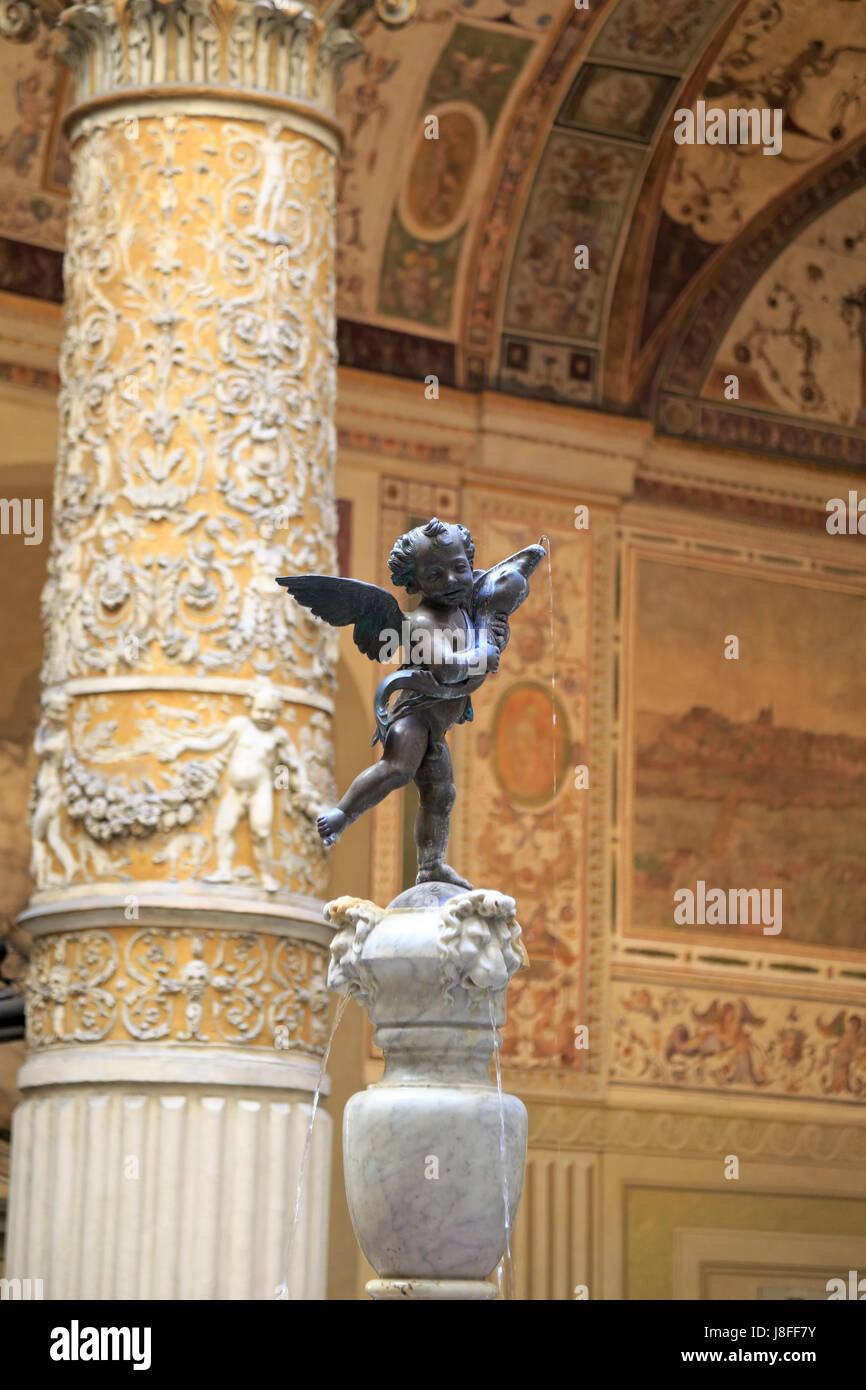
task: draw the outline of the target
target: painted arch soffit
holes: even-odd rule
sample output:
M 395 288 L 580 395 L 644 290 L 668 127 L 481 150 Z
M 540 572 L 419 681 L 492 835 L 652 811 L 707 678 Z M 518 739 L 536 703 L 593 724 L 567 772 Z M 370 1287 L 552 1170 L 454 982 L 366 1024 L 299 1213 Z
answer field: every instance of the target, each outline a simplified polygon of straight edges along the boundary
M 477 295 L 467 311 L 464 345 L 468 385 L 482 377 L 482 357 L 486 354 L 494 384 L 505 391 L 582 404 L 602 403 L 602 353 L 609 300 L 623 244 L 633 217 L 641 215 L 640 193 L 646 169 L 684 84 L 731 7 L 731 0 L 702 0 L 694 5 L 672 0 L 641 6 L 623 0 L 606 8 L 574 51 L 550 99 L 542 140 L 536 140 L 522 184 L 515 181 L 502 209 L 511 208 L 504 268 L 496 266 L 490 247 L 501 231 L 495 199 L 482 220 L 483 247 L 479 255 L 479 283 L 497 283 L 493 330 L 485 343 Z M 522 218 L 514 221 L 514 194 L 525 191 Z M 504 165 L 507 170 L 512 147 L 507 148 Z
M 830 0 L 817 7 L 805 0 L 740 0 L 706 52 L 703 73 L 696 66 L 682 102 L 697 118 L 699 101 L 709 108 L 781 111 L 781 152 L 765 157 L 762 144 L 675 144 L 671 123 L 670 138 L 659 142 L 641 194 L 643 211 L 633 219 L 625 244 L 608 330 L 606 358 L 611 368 L 606 381 L 605 403 L 612 406 L 647 402 L 649 385 L 673 332 L 680 328 L 741 244 L 745 249 L 756 227 L 778 219 L 780 234 L 791 235 L 787 219 L 803 186 L 820 187 L 822 170 L 834 168 L 841 153 L 856 152 L 866 129 L 866 3 L 862 0 Z
M 601 0 L 579 9 L 564 0 L 421 0 L 413 23 L 395 34 L 365 13 L 355 25 L 365 51 L 345 71 L 337 109 L 347 137 L 338 179 L 338 302 L 343 360 L 348 364 L 417 375 L 439 369 L 455 386 L 489 386 L 538 398 L 650 411 L 649 387 L 664 349 L 762 218 L 785 217 L 791 195 L 854 146 L 866 127 L 866 0 Z M 38 256 L 64 249 L 69 160 L 61 130 L 70 85 L 54 60 L 57 36 L 44 32 L 28 47 L 0 42 L 0 238 L 30 245 L 33 278 L 48 274 Z M 783 151 L 769 159 L 756 147 L 676 146 L 672 113 L 701 99 L 720 106 L 780 107 L 785 115 Z M 815 392 L 826 403 L 814 410 L 806 380 L 804 401 L 817 427 L 844 414 L 819 380 Z M 857 316 L 857 286 L 845 291 L 845 331 Z M 589 269 L 574 269 L 574 246 L 587 247 Z M 744 300 L 766 268 L 762 262 L 740 294 Z M 436 117 L 438 139 L 424 139 L 428 117 Z M 822 368 L 832 355 L 823 343 Z
M 745 233 L 725 250 L 712 277 L 703 277 L 661 364 L 652 407 L 657 428 L 663 433 L 866 470 L 866 173 L 866 139 L 862 136 L 794 188 L 785 201 L 755 218 Z
M 339 172 L 338 307 L 342 319 L 453 342 L 472 241 L 487 187 L 496 175 L 502 141 L 533 73 L 555 43 L 564 20 L 576 11 L 558 0 L 420 0 L 414 21 L 395 42 L 365 18 L 356 28 L 365 48 L 361 58 L 347 68 L 337 104 L 346 139 Z
M 585 8 L 558 0 L 508 7 L 494 0 L 446 5 L 421 0 L 414 25 L 394 43 L 364 19 L 358 28 L 367 51 L 347 73 L 338 105 L 348 138 L 340 169 L 339 314 L 352 328 L 341 344 L 359 367 L 386 361 L 385 335 L 405 341 L 408 334 L 457 349 L 452 384 L 474 387 L 492 384 L 519 394 L 591 402 L 598 400 L 597 364 L 611 276 L 645 163 L 672 98 L 735 0 L 661 0 L 638 6 L 634 0 L 594 0 Z M 575 279 L 572 245 L 582 239 L 590 246 L 591 272 Z

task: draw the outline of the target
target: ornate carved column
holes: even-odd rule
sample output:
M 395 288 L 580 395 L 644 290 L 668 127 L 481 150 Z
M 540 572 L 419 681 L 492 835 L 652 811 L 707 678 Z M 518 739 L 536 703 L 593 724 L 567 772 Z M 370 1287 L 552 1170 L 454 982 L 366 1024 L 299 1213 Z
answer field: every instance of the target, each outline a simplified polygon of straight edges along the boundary
M 340 69 L 359 46 L 348 26 L 365 1 L 314 5 L 288 0 L 105 0 L 63 8 L 41 0 L 41 18 L 65 31 L 76 91 L 68 126 L 73 156 L 54 533 L 43 607 L 46 638 L 38 778 L 32 804 L 34 894 L 23 919 L 35 937 L 28 1003 L 30 1051 L 19 1082 L 27 1097 L 14 1122 L 8 1274 L 44 1279 L 45 1297 L 271 1297 L 279 1279 L 295 1181 L 328 1025 L 323 966 L 330 933 L 320 917 L 327 872 L 313 809 L 330 798 L 334 635 L 284 599 L 276 574 L 335 568 L 335 445 L 334 170 L 339 134 L 333 110 Z M 329 1120 L 320 1114 L 293 1257 L 293 1295 L 324 1296 Z M 0 32 L 31 39 L 40 18 L 27 0 L 0 6 Z M 386 22 L 405 23 L 410 11 L 382 3 Z

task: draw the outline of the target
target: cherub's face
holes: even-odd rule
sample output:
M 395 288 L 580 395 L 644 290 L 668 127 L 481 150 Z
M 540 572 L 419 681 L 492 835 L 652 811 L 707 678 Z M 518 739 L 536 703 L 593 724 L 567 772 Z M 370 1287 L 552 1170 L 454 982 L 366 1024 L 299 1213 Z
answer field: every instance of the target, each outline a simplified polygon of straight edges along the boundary
M 65 722 L 69 707 L 69 699 L 62 692 L 55 692 L 44 701 L 44 711 L 47 718 L 53 722 L 61 724 Z
M 425 537 L 417 549 L 415 558 L 417 583 L 424 598 L 443 607 L 467 607 L 471 599 L 473 583 L 472 568 L 467 558 L 463 542 L 458 535 L 452 534 L 448 540 L 437 544 Z
M 256 727 L 262 730 L 268 730 L 274 727 L 279 711 L 269 699 L 264 697 L 254 699 L 250 710 L 251 718 Z

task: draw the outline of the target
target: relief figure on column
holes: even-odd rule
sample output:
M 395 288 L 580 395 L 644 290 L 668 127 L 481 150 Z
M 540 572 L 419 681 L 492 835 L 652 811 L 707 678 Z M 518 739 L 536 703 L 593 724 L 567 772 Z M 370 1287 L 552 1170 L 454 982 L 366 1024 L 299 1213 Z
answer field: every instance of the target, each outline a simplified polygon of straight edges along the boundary
M 259 681 L 248 702 L 249 714 L 236 716 L 209 733 L 185 737 L 160 750 L 159 760 L 167 763 L 183 752 L 223 752 L 226 759 L 223 794 L 216 811 L 213 830 L 218 866 L 203 881 L 218 884 L 234 883 L 235 833 L 242 819 L 248 818 L 255 860 L 263 887 L 269 892 L 276 892 L 280 885 L 276 878 L 271 837 L 274 814 L 274 789 L 279 770 L 283 768 L 287 786 L 291 786 L 302 812 L 314 816 L 313 795 L 307 784 L 287 731 L 277 724 L 282 702 L 281 694 L 269 681 Z

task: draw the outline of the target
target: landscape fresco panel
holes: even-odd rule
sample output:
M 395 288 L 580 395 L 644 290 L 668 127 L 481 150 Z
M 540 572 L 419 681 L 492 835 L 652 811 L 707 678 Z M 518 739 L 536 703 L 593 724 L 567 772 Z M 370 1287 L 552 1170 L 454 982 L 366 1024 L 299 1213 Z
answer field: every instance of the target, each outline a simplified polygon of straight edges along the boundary
M 865 598 L 807 585 L 701 567 L 643 560 L 639 569 L 635 648 L 633 875 L 632 928 L 639 932 L 664 928 L 695 934 L 725 933 L 742 944 L 751 937 L 764 942 L 761 924 L 716 927 L 675 925 L 673 893 L 704 880 L 708 888 L 783 889 L 783 927 L 776 940 L 850 949 L 866 947 L 866 707 L 863 702 Z M 740 638 L 740 660 L 723 659 L 726 636 Z

